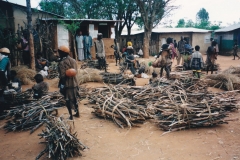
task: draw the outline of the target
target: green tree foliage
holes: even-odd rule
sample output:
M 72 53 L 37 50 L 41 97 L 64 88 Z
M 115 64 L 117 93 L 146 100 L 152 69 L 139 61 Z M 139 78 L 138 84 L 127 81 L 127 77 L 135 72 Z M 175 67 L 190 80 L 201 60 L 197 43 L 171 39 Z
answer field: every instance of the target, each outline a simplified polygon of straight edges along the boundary
M 176 27 L 177 28 L 184 28 L 185 26 L 185 20 L 183 19 L 179 19 L 178 23 Z
M 65 16 L 64 3 L 64 1 L 60 0 L 41 0 L 41 2 L 39 4 L 40 8 L 45 11 L 51 12 L 59 15 Z
M 209 19 L 209 14 L 206 10 L 205 8 L 201 8 L 198 12 L 196 16 L 198 22 L 207 22 Z
M 202 29 L 213 30 L 214 30 L 222 28 L 220 27 L 222 22 L 217 22 L 211 23 L 209 20 L 209 13 L 205 10 L 207 9 L 201 8 L 196 15 L 197 19 L 198 20 L 194 23 L 191 19 L 186 21 L 186 24 L 184 19 L 179 19 L 178 23 L 176 27 L 177 28 L 183 27 L 186 28 L 190 28 L 190 27 Z
M 186 28 L 191 28 L 195 26 L 194 22 L 190 19 L 190 20 L 187 21 L 185 25 Z

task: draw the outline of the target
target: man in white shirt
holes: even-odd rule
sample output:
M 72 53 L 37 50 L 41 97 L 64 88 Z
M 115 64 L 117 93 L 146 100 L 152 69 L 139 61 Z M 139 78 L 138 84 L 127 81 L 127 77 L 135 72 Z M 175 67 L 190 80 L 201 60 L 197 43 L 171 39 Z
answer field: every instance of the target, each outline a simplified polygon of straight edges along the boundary
M 78 56 L 78 60 L 80 61 L 84 60 L 84 52 L 83 47 L 84 49 L 83 44 L 83 40 L 82 31 L 79 31 L 78 35 L 76 37 L 77 46 Z

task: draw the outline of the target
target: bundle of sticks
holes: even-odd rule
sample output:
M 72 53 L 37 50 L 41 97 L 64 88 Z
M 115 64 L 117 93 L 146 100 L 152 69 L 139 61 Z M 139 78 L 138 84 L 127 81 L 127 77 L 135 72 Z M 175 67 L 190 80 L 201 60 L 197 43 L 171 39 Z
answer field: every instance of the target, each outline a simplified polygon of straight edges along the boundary
M 62 96 L 58 93 L 56 92 L 52 92 L 54 93 L 49 93 L 49 95 L 45 96 L 40 99 L 27 104 L 20 105 L 10 108 L 10 110 L 5 110 L 1 116 L 0 115 L 0 119 L 9 119 L 4 127 L 4 129 L 8 131 L 8 132 L 12 131 L 23 130 L 31 130 L 30 134 L 31 133 L 32 133 L 37 129 L 44 124 L 44 119 L 46 119 L 47 115 L 51 115 L 55 112 L 57 115 L 57 109 L 61 107 L 65 106 L 65 101 Z
M 119 127 L 124 128 L 126 125 L 130 128 L 134 126 L 138 126 L 137 123 L 142 123 L 147 119 L 152 118 L 151 113 L 149 113 L 145 107 L 137 104 L 135 104 L 128 99 L 123 98 L 124 94 L 123 96 L 120 92 L 119 93 L 117 88 L 116 88 L 112 86 L 111 87 L 101 88 L 96 89 L 90 94 L 88 98 L 92 104 L 97 104 L 93 106 L 95 115 L 103 118 L 107 118 L 112 119 L 114 123 L 116 123 Z
M 96 104 L 94 107 L 94 113 L 98 116 L 111 119 L 118 125 L 123 128 L 125 126 L 131 127 L 135 126 L 134 122 L 139 122 L 143 123 L 147 118 L 155 118 L 158 122 L 159 126 L 164 130 L 180 130 L 186 128 L 205 126 L 211 126 L 227 122 L 223 119 L 228 115 L 228 111 L 237 110 L 238 106 L 236 97 L 239 91 L 232 91 L 221 93 L 211 93 L 207 91 L 207 85 L 199 81 L 182 82 L 177 80 L 168 82 L 168 80 L 160 79 L 157 86 L 152 86 L 150 85 L 142 87 L 118 85 L 99 88 L 92 91 L 89 95 L 89 101 Z
M 43 132 L 37 135 L 40 136 L 40 139 L 43 138 L 46 140 L 43 142 L 39 142 L 46 145 L 46 148 L 42 151 L 39 154 L 36 158 L 36 160 L 40 159 L 44 154 L 47 154 L 49 159 L 50 158 L 58 160 L 65 160 L 69 157 L 72 157 L 76 155 L 79 156 L 83 155 L 79 152 L 82 151 L 88 148 L 88 147 L 83 144 L 77 137 L 77 133 L 72 133 L 72 129 L 70 125 L 69 125 L 67 121 L 65 121 L 63 117 L 58 117 L 48 116 L 47 120 L 46 121 L 46 127 L 44 131 Z
M 104 72 L 100 74 L 103 76 L 103 80 L 105 83 L 116 84 L 121 84 L 119 83 L 123 84 L 127 83 L 131 83 L 131 80 L 127 79 L 125 79 L 121 73 L 106 73 Z
M 59 77 L 58 68 L 58 64 L 53 62 L 52 62 L 50 66 L 49 67 L 48 74 L 47 78 L 50 79 L 58 78 Z
M 194 91 L 192 86 L 192 90 L 189 93 L 190 88 L 184 89 L 174 83 L 163 90 L 162 94 L 167 96 L 163 96 L 159 102 L 153 105 L 156 111 L 156 115 L 158 118 L 158 124 L 163 130 L 168 131 L 174 131 L 189 128 L 199 127 L 212 126 L 219 124 L 228 123 L 224 119 L 227 115 L 227 111 L 239 109 L 236 103 L 237 101 L 235 98 L 238 92 L 238 91 L 215 94 L 209 93 L 205 90 L 205 92 L 199 92 L 196 87 Z M 200 85 L 199 89 L 202 90 L 202 88 Z

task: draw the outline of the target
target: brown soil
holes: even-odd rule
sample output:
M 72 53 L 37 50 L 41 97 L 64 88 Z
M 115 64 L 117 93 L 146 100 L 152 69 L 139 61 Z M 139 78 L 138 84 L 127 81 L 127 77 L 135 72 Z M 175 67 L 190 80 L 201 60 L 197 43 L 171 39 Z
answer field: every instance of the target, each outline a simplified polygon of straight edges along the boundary
M 240 144 L 239 137 L 240 135 L 239 120 L 231 121 L 227 124 L 216 126 L 218 127 L 192 129 L 169 133 L 167 134 L 159 129 L 155 123 L 148 121 L 139 128 L 125 129 L 120 129 L 111 121 L 103 119 L 100 119 L 91 114 L 92 110 L 87 104 L 86 100 L 83 100 L 79 106 L 81 114 L 80 118 L 75 119 L 74 124 L 80 140 L 90 148 L 83 152 L 83 157 L 77 157 L 71 159 L 78 159 L 87 160 L 91 159 L 96 160 L 113 160 L 117 159 L 122 160 L 130 159 L 143 160 L 197 160 L 236 160 L 240 159 Z M 30 135 L 29 132 L 20 132 L 6 133 L 2 128 L 0 131 L 0 160 L 30 160 L 35 158 L 44 147 L 42 144 L 38 144 L 40 141 L 37 135 L 44 128 L 42 127 Z M 217 63 L 220 64 L 222 71 L 230 66 L 236 66 L 240 65 L 240 60 L 233 61 L 231 57 L 227 57 L 219 56 Z M 83 85 L 91 88 L 104 86 L 103 84 L 97 83 L 88 83 Z M 240 115 L 238 111 L 230 113 L 229 118 L 238 118 Z M 67 108 L 63 108 L 59 110 L 59 115 L 63 114 L 67 114 Z M 113 62 L 110 66 L 112 71 L 117 71 L 117 68 Z M 219 92 L 219 90 L 214 88 L 209 88 L 210 91 Z M 0 126 L 4 126 L 4 121 L 0 121 Z M 57 90 L 57 88 L 50 88 L 51 91 Z M 30 86 L 24 86 L 24 89 L 32 87 Z M 46 159 L 45 157 L 41 159 Z

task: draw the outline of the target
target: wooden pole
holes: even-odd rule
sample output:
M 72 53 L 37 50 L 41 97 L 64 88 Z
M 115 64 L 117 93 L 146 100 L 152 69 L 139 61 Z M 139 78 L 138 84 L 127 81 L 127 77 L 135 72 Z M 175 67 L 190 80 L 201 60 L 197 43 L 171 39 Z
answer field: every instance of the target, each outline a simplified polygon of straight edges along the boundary
M 29 35 L 29 48 L 31 59 L 30 68 L 34 70 L 35 70 L 35 60 L 34 47 L 34 43 L 32 31 L 32 16 L 31 5 L 30 1 L 31 2 L 30 0 L 26 0 L 27 8 L 27 18 L 28 26 L 27 24 Z

